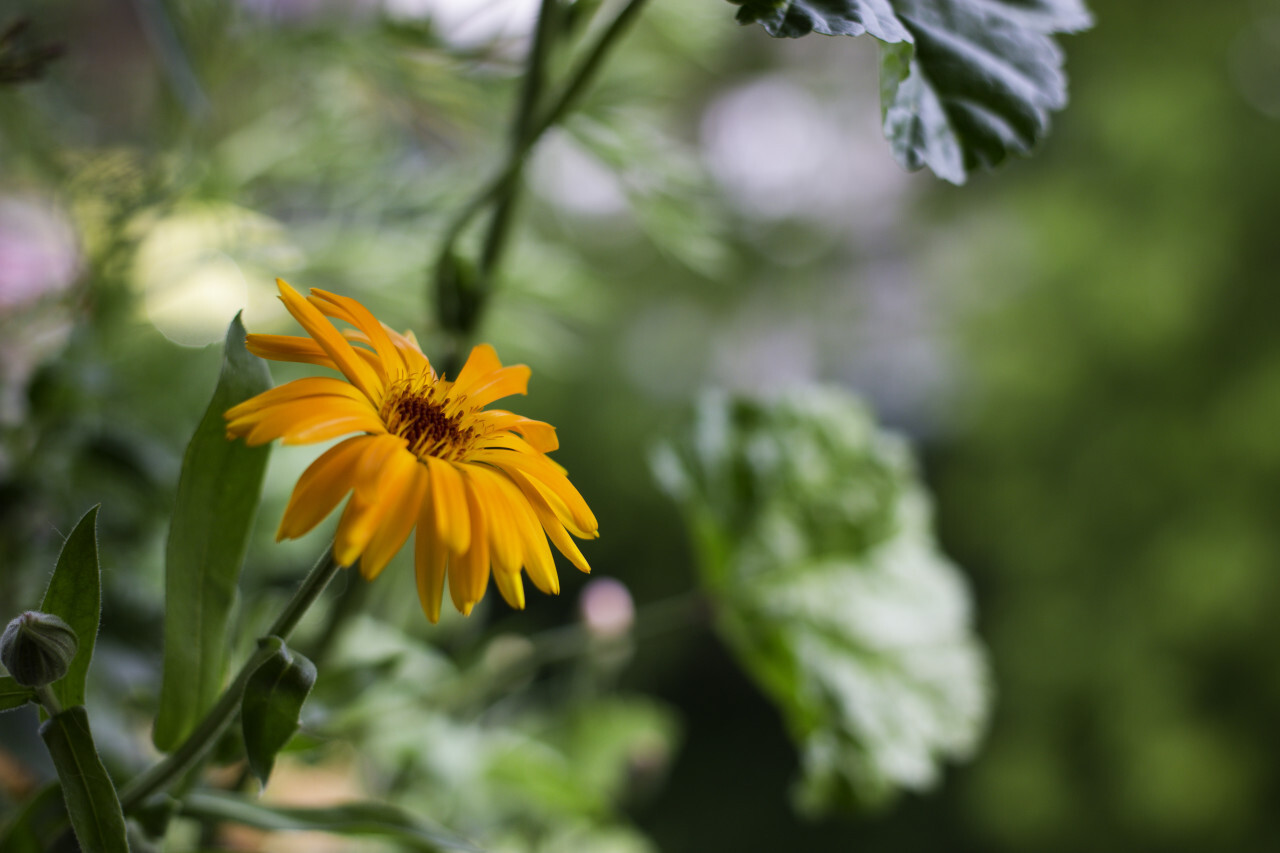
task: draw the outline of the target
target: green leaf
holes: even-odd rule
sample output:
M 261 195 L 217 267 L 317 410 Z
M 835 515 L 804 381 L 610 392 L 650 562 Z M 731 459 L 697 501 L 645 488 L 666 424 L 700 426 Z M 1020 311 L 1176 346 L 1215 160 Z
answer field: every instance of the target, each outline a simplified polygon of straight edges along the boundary
M 115 786 L 102 764 L 92 737 L 87 714 L 82 705 L 61 711 L 40 726 L 40 734 L 49 751 L 62 786 L 63 796 L 75 835 L 85 853 L 129 853 L 126 826 Z
M 78 643 L 77 650 L 65 676 L 52 684 L 51 689 L 61 705 L 67 707 L 82 705 L 85 700 L 85 685 L 99 627 L 101 608 L 100 571 L 96 536 L 96 521 L 98 509 L 95 505 L 81 518 L 64 543 L 39 610 L 59 617 L 74 630 Z
M 274 653 L 253 672 L 246 686 L 241 711 L 244 740 L 250 768 L 263 786 L 267 783 L 277 754 L 298 729 L 300 711 L 316 679 L 316 668 L 306 657 L 287 648 L 283 640 L 274 636 L 260 640 L 260 646 L 274 649 Z
M 940 177 L 960 185 L 976 168 L 996 166 L 1011 154 L 1027 154 L 1048 130 L 1050 112 L 1065 107 L 1067 96 L 1062 53 L 1051 35 L 1088 29 L 1093 20 L 1081 0 L 743 0 L 737 16 L 740 23 L 758 22 L 774 37 L 798 37 L 813 32 L 830 35 L 870 35 L 882 42 L 881 101 L 884 131 L 898 160 L 911 171 L 927 166 Z
M 0 680 L 0 712 L 15 709 L 35 700 L 35 694 L 32 689 L 19 684 L 10 676 L 2 676 Z
M 315 808 L 296 808 L 273 806 L 232 794 L 209 791 L 197 791 L 186 796 L 182 804 L 182 814 L 202 819 L 238 823 L 268 831 L 320 831 L 347 836 L 385 836 L 405 849 L 427 853 L 445 850 L 478 853 L 481 849 L 465 839 L 393 805 L 379 802 L 359 802 Z
M 694 531 L 703 583 L 718 605 L 718 627 L 749 671 L 782 710 L 802 754 L 801 805 L 815 812 L 846 805 L 877 805 L 888 801 L 898 789 L 925 790 L 938 780 L 941 760 L 967 758 L 983 732 L 990 701 L 984 653 L 972 632 L 969 597 L 963 577 L 938 550 L 931 535 L 928 501 L 903 442 L 877 429 L 863 407 L 841 390 L 807 389 L 770 402 L 716 398 L 704 402 L 692 439 L 679 450 L 665 448 L 654 462 L 659 481 L 683 504 Z
M 78 847 L 71 831 L 60 785 L 54 781 L 43 787 L 27 800 L 21 811 L 0 832 L 0 851 L 7 853 L 78 853 Z
M 174 749 L 216 700 L 226 670 L 229 645 L 226 633 L 248 537 L 258 503 L 269 447 L 248 448 L 242 441 L 228 441 L 223 413 L 230 407 L 271 387 L 265 363 L 248 353 L 244 346 L 245 332 L 238 315 L 228 329 L 220 378 L 209 406 L 186 451 L 166 549 L 166 607 L 163 676 L 159 710 L 153 734 L 155 745 L 165 751 Z

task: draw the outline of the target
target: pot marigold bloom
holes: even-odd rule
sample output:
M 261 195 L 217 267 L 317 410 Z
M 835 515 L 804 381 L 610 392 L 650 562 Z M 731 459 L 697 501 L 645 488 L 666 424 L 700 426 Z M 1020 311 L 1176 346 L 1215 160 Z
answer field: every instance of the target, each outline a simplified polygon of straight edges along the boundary
M 490 573 L 505 600 L 516 609 L 524 608 L 523 568 L 543 593 L 559 593 L 559 581 L 547 539 L 580 571 L 591 570 L 571 537 L 596 538 L 598 522 L 561 467 L 545 455 L 559 447 L 552 425 L 486 406 L 502 397 L 526 393 L 530 370 L 524 365 L 503 366 L 489 344 L 476 345 L 455 380 L 436 374 L 411 333 L 401 334 L 382 324 L 358 301 L 314 288 L 306 298 L 279 279 L 280 299 L 310 337 L 249 334 L 246 343 L 251 352 L 266 359 L 308 363 L 335 369 L 345 376 L 294 379 L 227 410 L 228 436 L 257 446 L 279 438 L 286 444 L 308 444 L 358 432 L 325 451 L 299 478 L 280 524 L 276 540 L 301 537 L 326 517 L 350 493 L 334 538 L 334 558 L 344 567 L 359 561 L 362 574 L 370 580 L 381 572 L 416 527 L 414 558 L 418 592 L 424 612 L 433 623 L 438 621 L 446 575 L 453 604 L 466 615 L 485 594 Z M 354 327 L 340 332 L 329 317 Z

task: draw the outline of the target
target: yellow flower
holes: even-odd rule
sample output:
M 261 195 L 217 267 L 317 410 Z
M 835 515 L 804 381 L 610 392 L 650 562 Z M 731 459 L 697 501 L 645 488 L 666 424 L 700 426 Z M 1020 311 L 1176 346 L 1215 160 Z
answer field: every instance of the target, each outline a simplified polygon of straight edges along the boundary
M 298 479 L 278 530 L 276 540 L 301 537 L 322 520 L 351 492 L 334 537 L 334 558 L 345 567 L 358 561 L 365 578 L 377 577 L 415 528 L 415 572 L 422 609 L 433 623 L 438 620 L 446 574 L 453 603 L 465 615 L 484 597 L 491 571 L 502 597 L 515 608 L 524 608 L 522 567 L 543 593 L 559 593 L 559 582 L 547 537 L 571 563 L 586 573 L 590 568 L 570 536 L 596 538 L 598 522 L 561 467 L 545 455 L 559 446 L 553 426 L 505 411 L 483 408 L 501 397 L 526 393 L 530 370 L 524 365 L 503 366 L 490 345 L 477 345 L 454 381 L 436 374 L 411 333 L 399 334 L 381 323 L 358 301 L 314 288 L 306 298 L 278 279 L 281 301 L 311 337 L 249 334 L 247 348 L 262 358 L 314 364 L 339 370 L 345 378 L 313 377 L 295 380 L 253 397 L 227 411 L 228 435 L 256 446 L 280 438 L 287 444 L 307 444 L 359 432 L 325 451 Z M 355 327 L 340 332 L 327 317 Z

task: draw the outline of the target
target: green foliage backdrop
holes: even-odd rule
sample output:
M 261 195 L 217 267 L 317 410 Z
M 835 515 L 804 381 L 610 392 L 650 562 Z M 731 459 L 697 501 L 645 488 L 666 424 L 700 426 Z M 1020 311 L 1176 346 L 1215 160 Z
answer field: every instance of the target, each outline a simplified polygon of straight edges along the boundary
M 1085 24 L 1078 2 L 977 2 L 1000 26 L 961 28 L 970 73 L 1003 26 L 1050 47 L 1020 74 L 995 73 L 996 107 L 966 115 L 964 92 L 939 85 L 949 54 L 927 36 L 936 1 L 747 3 L 653 0 L 569 118 L 530 159 L 482 335 L 535 373 L 525 413 L 558 424 L 562 461 L 601 520 L 603 536 L 587 550 L 596 573 L 624 581 L 640 612 L 632 632 L 611 636 L 586 620 L 588 579 L 563 571 L 564 592 L 517 613 L 496 602 L 431 629 L 418 612 L 404 555 L 373 585 L 343 576 L 288 649 L 318 667 L 295 737 L 274 752 L 295 719 L 271 718 L 259 770 L 271 780 L 263 800 L 209 791 L 149 812 L 176 851 L 233 841 L 212 828 L 227 820 L 266 830 L 325 823 L 370 845 L 489 850 L 1254 851 L 1277 845 L 1277 648 L 1280 377 L 1274 224 L 1280 216 L 1280 93 L 1275 0 L 1195 4 L 1098 0 L 1091 31 L 1041 41 Z M 286 331 L 271 279 L 351 293 L 432 348 L 448 341 L 428 268 L 458 212 L 505 155 L 526 40 L 502 32 L 468 36 L 467 21 L 393 13 L 394 6 L 261 1 L 17 2 L 0 11 L 33 21 L 4 45 L 5 73 L 36 78 L 0 89 L 0 279 L 26 268 L 50 271 L 30 295 L 6 290 L 0 308 L 0 603 L 38 603 L 67 534 L 95 503 L 103 614 L 84 698 L 104 768 L 119 782 L 137 772 L 159 696 L 167 526 L 185 449 L 218 375 L 223 334 L 239 307 L 250 331 Z M 841 807 L 800 817 L 793 796 L 816 760 L 794 744 L 817 732 L 847 750 L 857 720 L 822 729 L 805 700 L 824 695 L 821 666 L 793 650 L 833 626 L 796 618 L 784 637 L 753 629 L 754 614 L 789 603 L 749 582 L 750 559 L 698 562 L 694 503 L 673 503 L 651 476 L 651 448 L 680 443 L 703 388 L 785 399 L 818 382 L 861 394 L 879 421 L 912 442 L 937 534 L 911 516 L 939 575 L 971 588 L 973 615 L 949 634 L 977 672 L 985 646 L 994 702 L 985 730 L 976 711 L 915 786 L 875 813 L 845 809 L 858 779 L 823 777 L 811 801 Z M 273 453 L 224 652 L 241 662 L 322 545 L 270 542 L 290 486 L 311 457 L 285 447 Z M 30 706 L 0 715 L 0 824 L 54 774 Z M 810 554 L 777 530 L 824 504 L 791 499 L 740 506 L 775 520 L 747 527 L 761 553 L 799 554 L 819 588 L 827 566 L 864 554 L 847 542 Z M 329 784 L 353 805 L 336 812 L 273 799 L 284 789 L 311 796 Z M 32 845 L 63 818 L 44 795 L 29 807 Z M 910 99 L 936 107 L 932 136 L 895 111 Z M 861 448 L 846 465 L 912 471 L 900 448 L 871 465 Z M 561 50 L 547 58 L 552 77 L 576 66 L 581 52 Z M 579 0 L 564 24 L 580 37 L 594 2 Z M 825 28 L 877 38 L 769 38 Z M 26 701 L 25 690 L 1 681 L 0 708 Z M 214 752 L 233 756 L 246 735 L 234 727 Z M 893 157 L 967 186 L 900 170 Z M 456 248 L 474 257 L 482 240 L 468 231 Z M 301 374 L 274 364 L 276 383 Z

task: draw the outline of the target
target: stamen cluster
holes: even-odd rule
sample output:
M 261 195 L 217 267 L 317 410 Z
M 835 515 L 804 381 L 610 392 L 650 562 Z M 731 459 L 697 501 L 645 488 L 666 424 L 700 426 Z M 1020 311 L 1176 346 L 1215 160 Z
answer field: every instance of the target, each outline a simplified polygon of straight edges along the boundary
M 393 384 L 388 390 L 380 412 L 389 432 L 409 440 L 408 450 L 420 458 L 430 456 L 450 461 L 465 459 L 479 437 L 473 415 L 474 409 L 465 405 L 465 395 L 452 400 L 446 393 L 450 384 L 428 373 L 408 376 Z

